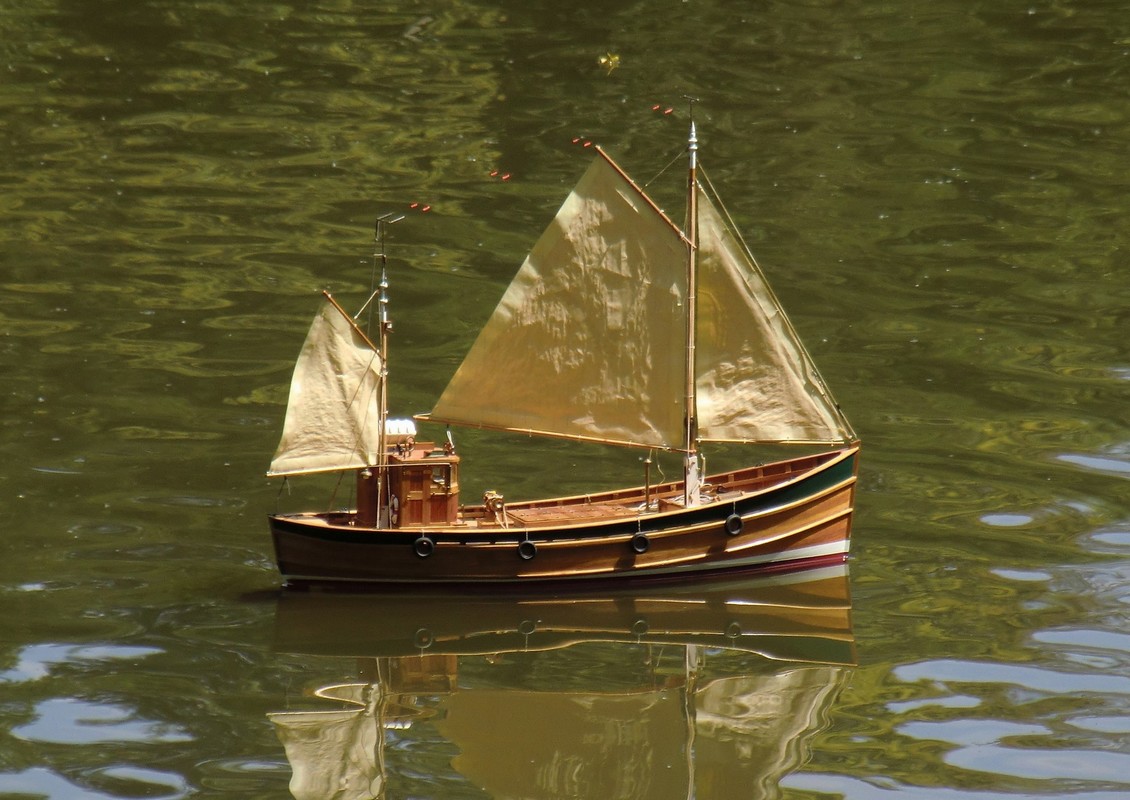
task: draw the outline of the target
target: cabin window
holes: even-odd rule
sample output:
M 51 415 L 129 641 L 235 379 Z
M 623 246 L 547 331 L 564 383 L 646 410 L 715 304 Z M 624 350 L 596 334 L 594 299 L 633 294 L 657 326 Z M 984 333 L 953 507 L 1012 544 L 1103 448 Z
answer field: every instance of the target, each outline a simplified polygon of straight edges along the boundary
M 449 471 L 447 465 L 432 465 L 432 485 L 442 487 L 445 489 L 449 488 Z

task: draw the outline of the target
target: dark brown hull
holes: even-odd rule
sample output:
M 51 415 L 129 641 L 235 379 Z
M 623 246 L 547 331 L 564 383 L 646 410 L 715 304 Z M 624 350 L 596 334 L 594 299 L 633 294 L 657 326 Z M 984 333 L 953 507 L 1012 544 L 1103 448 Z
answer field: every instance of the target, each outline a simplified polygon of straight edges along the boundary
M 632 504 L 643 498 L 643 489 L 509 505 L 506 520 L 494 520 L 481 508 L 466 509 L 464 524 L 393 529 L 360 528 L 351 512 L 290 514 L 269 517 L 279 571 L 290 583 L 343 582 L 397 585 L 465 586 L 484 583 L 501 586 L 622 584 L 631 581 L 674 581 L 738 573 L 779 571 L 844 562 L 848 554 L 859 448 L 850 448 L 709 477 L 709 482 L 721 489 L 713 502 L 699 506 L 637 513 Z M 653 487 L 653 496 L 676 495 L 678 483 Z

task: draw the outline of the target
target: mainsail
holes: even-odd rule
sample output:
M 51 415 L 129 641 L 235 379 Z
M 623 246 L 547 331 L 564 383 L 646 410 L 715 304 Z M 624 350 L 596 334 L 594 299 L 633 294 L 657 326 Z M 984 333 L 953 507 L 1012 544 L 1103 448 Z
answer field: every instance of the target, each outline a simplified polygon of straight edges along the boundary
M 576 439 L 677 450 L 683 449 L 687 240 L 677 228 L 602 150 L 534 247 L 429 416 L 432 420 Z M 707 441 L 841 443 L 854 438 L 761 272 L 704 191 L 699 186 L 696 351 L 697 418 L 699 438 Z
M 375 346 L 331 296 L 325 292 L 325 301 L 313 321 L 294 370 L 282 436 L 268 472 L 269 477 L 363 468 L 377 464 L 379 420 L 379 391 L 382 378 L 381 359 Z
M 681 394 L 684 355 L 685 243 L 678 231 L 622 173 L 603 157 L 593 162 L 530 253 L 436 405 L 430 418 L 454 423 L 650 447 L 678 448 L 682 439 L 683 413 Z

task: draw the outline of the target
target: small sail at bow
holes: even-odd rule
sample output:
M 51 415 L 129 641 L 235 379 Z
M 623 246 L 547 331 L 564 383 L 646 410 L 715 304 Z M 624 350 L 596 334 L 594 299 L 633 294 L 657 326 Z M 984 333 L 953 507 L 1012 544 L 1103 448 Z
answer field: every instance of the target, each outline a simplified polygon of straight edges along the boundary
M 294 369 L 282 437 L 267 475 L 277 476 L 362 468 L 377 464 L 381 370 L 381 359 L 376 348 L 341 307 L 327 294 L 312 324 Z
M 757 264 L 705 192 L 700 187 L 698 200 L 699 250 L 697 305 L 696 381 L 699 440 L 714 441 L 838 444 L 855 439 L 851 426 L 839 410 Z

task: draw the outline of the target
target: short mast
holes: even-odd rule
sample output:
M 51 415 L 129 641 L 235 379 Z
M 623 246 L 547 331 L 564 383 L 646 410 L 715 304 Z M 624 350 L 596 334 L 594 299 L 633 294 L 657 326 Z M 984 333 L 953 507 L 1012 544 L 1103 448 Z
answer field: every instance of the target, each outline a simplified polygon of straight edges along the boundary
M 693 98 L 691 104 L 691 119 L 688 146 L 689 168 L 688 173 L 687 220 L 686 227 L 687 257 L 685 398 L 684 465 L 684 505 L 689 506 L 698 505 L 700 481 L 697 444 L 696 353 L 696 307 L 698 227 L 697 222 L 697 158 L 698 144 L 695 125 L 693 119 Z
M 387 387 L 388 365 L 388 337 L 392 327 L 388 312 L 388 301 L 387 256 L 385 245 L 387 226 L 400 220 L 404 216 L 394 217 L 387 214 L 377 219 L 374 233 L 375 237 L 374 270 L 378 258 L 381 266 L 380 282 L 378 288 L 378 341 L 381 364 L 381 378 L 379 392 L 378 447 L 378 476 L 377 507 L 378 526 L 381 516 L 382 504 L 387 502 L 388 455 L 387 450 L 387 437 L 388 406 Z

